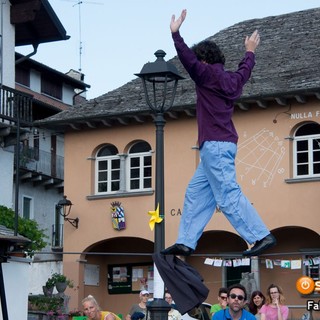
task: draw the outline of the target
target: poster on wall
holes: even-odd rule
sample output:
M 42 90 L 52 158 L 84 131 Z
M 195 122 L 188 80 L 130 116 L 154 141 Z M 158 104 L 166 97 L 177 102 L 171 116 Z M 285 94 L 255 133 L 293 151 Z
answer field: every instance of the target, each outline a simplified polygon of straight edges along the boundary
M 108 294 L 131 293 L 139 292 L 142 290 L 148 290 L 151 294 L 153 291 L 153 264 L 147 263 L 143 264 L 137 264 L 115 265 L 108 265 Z
M 126 266 L 121 266 L 123 267 L 118 266 L 120 267 L 114 267 L 112 273 L 114 283 L 115 282 L 124 283 L 122 282 L 127 282 L 128 276 L 128 270 Z
M 125 293 L 130 293 L 131 291 L 131 272 L 129 266 L 125 265 L 109 265 L 108 268 L 108 291 L 110 294 Z
M 99 286 L 100 280 L 100 275 L 99 277 L 100 270 L 100 266 L 98 265 L 89 264 L 85 264 L 84 269 L 84 284 L 87 285 L 95 286 Z
M 132 269 L 132 291 L 136 291 L 139 292 L 142 290 L 146 290 L 150 292 L 151 294 L 153 291 L 153 265 L 146 265 L 142 266 L 141 265 L 137 266 L 133 266 Z

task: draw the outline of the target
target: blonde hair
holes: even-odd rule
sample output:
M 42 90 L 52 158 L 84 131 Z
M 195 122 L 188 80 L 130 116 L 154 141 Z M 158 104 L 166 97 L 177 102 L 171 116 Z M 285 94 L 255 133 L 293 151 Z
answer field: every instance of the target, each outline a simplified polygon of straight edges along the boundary
M 87 302 L 92 302 L 96 307 L 98 311 L 101 311 L 101 309 L 98 303 L 95 298 L 91 295 L 89 295 L 83 299 L 81 303 L 82 303 L 82 305 Z
M 282 288 L 280 286 L 273 284 L 272 284 L 268 287 L 267 291 L 266 304 L 271 304 L 272 302 L 272 300 L 270 292 L 271 288 L 276 288 L 278 290 L 279 294 L 279 302 L 282 306 L 283 305 L 285 301 L 285 297 L 284 297 Z

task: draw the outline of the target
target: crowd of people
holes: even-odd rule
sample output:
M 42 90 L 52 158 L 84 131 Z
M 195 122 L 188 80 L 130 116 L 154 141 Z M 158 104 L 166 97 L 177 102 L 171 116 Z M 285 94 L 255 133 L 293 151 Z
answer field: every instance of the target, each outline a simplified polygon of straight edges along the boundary
M 97 320 L 123 320 L 120 316 L 110 311 L 102 311 L 101 308 L 96 300 L 92 295 L 89 295 L 82 300 L 83 313 L 88 319 Z M 150 293 L 146 290 L 142 290 L 139 294 L 140 303 L 133 304 L 128 314 L 126 315 L 124 320 L 150 320 L 150 316 L 147 312 L 147 304 L 150 297 Z M 174 306 L 172 297 L 170 293 L 166 291 L 164 299 L 168 303 L 171 308 L 168 313 L 168 320 L 181 320 L 182 318 L 180 313 Z
M 226 319 L 237 320 L 288 320 L 289 308 L 284 304 L 285 300 L 282 288 L 276 284 L 272 284 L 267 288 L 265 296 L 260 290 L 253 291 L 249 298 L 244 286 L 240 284 L 235 284 L 227 288 L 223 287 L 218 290 L 218 304 L 212 304 L 210 311 L 211 320 L 222 320 Z M 102 311 L 95 298 L 91 294 L 82 300 L 83 313 L 88 319 L 97 320 L 122 320 L 118 315 L 110 311 Z M 140 302 L 132 305 L 130 310 L 123 320 L 146 320 L 151 318 L 147 311 L 147 305 L 150 298 L 150 293 L 146 290 L 142 290 L 139 295 Z M 164 295 L 164 299 L 171 307 L 168 313 L 168 320 L 182 320 L 182 315 L 175 307 L 173 298 L 167 290 Z
M 250 297 L 248 299 L 245 287 L 240 284 L 236 284 L 228 288 L 220 288 L 218 294 L 218 304 L 213 304 L 210 311 L 212 320 L 227 319 L 241 319 L 245 318 L 248 320 L 288 320 L 289 311 L 288 307 L 284 304 L 285 299 L 281 287 L 275 284 L 271 284 L 267 289 L 266 296 L 259 290 L 253 291 Z

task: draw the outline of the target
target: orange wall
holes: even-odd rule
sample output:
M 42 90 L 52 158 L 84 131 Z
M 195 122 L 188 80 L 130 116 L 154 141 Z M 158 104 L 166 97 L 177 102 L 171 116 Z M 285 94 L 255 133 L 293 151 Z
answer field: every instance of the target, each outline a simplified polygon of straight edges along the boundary
M 299 115 L 300 119 L 292 119 L 290 115 L 282 113 L 277 116 L 277 123 L 272 122 L 278 113 L 286 111 L 289 107 L 272 104 L 266 109 L 255 107 L 248 111 L 236 111 L 234 121 L 239 134 L 238 154 L 236 163 L 238 180 L 244 192 L 257 209 L 270 230 L 292 226 L 301 226 L 314 231 L 319 235 L 320 227 L 318 210 L 318 192 L 320 181 L 286 184 L 285 179 L 292 178 L 291 167 L 292 163 L 291 142 L 287 137 L 293 134 L 295 127 L 304 121 L 318 121 L 317 111 L 320 105 L 318 100 L 314 99 L 305 104 L 292 102 L 291 114 Z M 79 229 L 74 229 L 71 225 L 65 224 L 64 252 L 83 252 L 95 243 L 117 237 L 136 237 L 153 241 L 154 233 L 148 226 L 149 218 L 148 211 L 154 209 L 154 195 L 148 195 L 120 198 L 102 198 L 88 201 L 87 197 L 94 194 L 94 160 L 90 160 L 99 146 L 105 143 L 113 143 L 121 153 L 126 152 L 129 143 L 139 139 L 147 141 L 155 151 L 155 128 L 152 122 L 140 124 L 70 132 L 65 135 L 65 194 L 74 204 L 71 215 L 80 219 Z M 192 148 L 197 142 L 197 130 L 195 118 L 181 117 L 177 119 L 168 119 L 165 129 L 165 210 L 166 246 L 175 242 L 182 209 L 185 189 L 198 163 L 198 151 Z M 117 297 L 107 295 L 105 282 L 101 288 L 87 288 L 82 287 L 83 265 L 76 261 L 81 258 L 81 254 L 64 254 L 64 268 L 66 273 L 76 280 L 80 288 L 68 291 L 72 295 L 71 306 L 75 307 L 90 290 L 101 297 L 101 302 L 105 308 L 112 308 L 114 312 L 125 313 L 131 304 L 138 301 L 138 295 L 121 296 L 121 303 Z M 110 204 L 114 201 L 120 201 L 125 210 L 127 229 L 120 231 L 114 230 L 111 225 Z M 205 230 L 223 230 L 236 233 L 221 213 L 216 213 Z M 209 276 L 221 279 L 221 270 L 213 270 L 204 265 L 201 269 Z M 210 293 L 209 302 L 215 303 L 217 289 L 220 283 L 212 287 L 214 291 Z M 102 257 L 90 259 L 94 263 L 103 261 Z M 153 152 L 153 178 L 155 166 L 155 156 Z M 273 279 L 261 281 L 264 286 Z M 113 261 L 122 261 L 123 257 L 117 257 Z M 297 275 L 292 273 L 292 283 Z M 105 277 L 104 268 L 100 275 Z M 279 274 L 274 279 L 280 281 Z

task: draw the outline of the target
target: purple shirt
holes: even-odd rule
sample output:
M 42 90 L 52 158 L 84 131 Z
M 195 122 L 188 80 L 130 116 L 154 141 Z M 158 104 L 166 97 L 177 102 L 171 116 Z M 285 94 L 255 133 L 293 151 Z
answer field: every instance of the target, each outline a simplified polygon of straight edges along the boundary
M 206 141 L 220 141 L 237 143 L 238 139 L 238 135 L 232 121 L 232 117 L 234 109 L 234 101 L 240 97 L 242 92 L 243 87 L 249 78 L 255 63 L 254 58 L 254 53 L 246 51 L 245 56 L 239 65 L 237 71 L 233 72 L 225 71 L 223 64 L 219 63 L 213 64 L 206 64 L 199 61 L 194 53 L 185 43 L 179 32 L 174 32 L 172 35 L 179 59 L 196 85 L 197 101 L 196 107 L 198 127 L 198 138 L 199 148 Z

